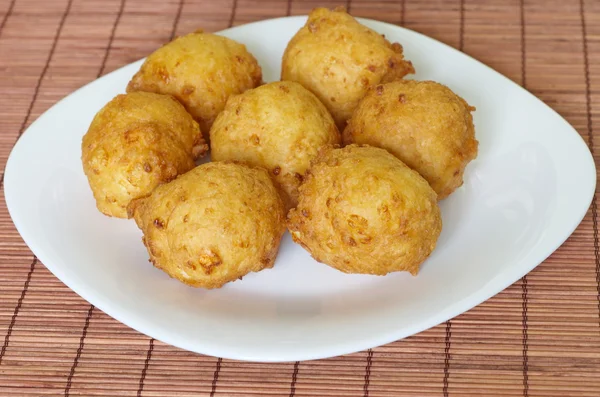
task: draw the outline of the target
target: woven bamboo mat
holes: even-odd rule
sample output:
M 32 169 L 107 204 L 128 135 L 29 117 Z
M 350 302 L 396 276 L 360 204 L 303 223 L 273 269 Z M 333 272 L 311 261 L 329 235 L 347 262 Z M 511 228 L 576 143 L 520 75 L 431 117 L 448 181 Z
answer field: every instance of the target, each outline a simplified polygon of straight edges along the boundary
M 113 320 L 78 297 L 46 270 L 33 256 L 14 229 L 3 200 L 0 209 L 0 396 L 70 395 L 75 396 L 242 396 L 246 395 L 307 396 L 600 396 L 600 266 L 596 202 L 572 237 L 544 263 L 526 277 L 492 299 L 451 321 L 401 341 L 352 355 L 317 361 L 282 364 L 242 363 L 194 354 L 156 342 Z M 58 99 L 99 76 L 142 57 L 173 37 L 202 27 L 209 32 L 252 21 L 292 14 L 305 14 L 316 5 L 346 5 L 353 14 L 378 19 L 408 27 L 459 48 L 521 84 L 563 115 L 582 135 L 598 160 L 600 133 L 600 0 L 541 0 L 327 1 L 245 0 L 0 0 L 0 166 L 2 171 L 12 145 L 27 126 Z

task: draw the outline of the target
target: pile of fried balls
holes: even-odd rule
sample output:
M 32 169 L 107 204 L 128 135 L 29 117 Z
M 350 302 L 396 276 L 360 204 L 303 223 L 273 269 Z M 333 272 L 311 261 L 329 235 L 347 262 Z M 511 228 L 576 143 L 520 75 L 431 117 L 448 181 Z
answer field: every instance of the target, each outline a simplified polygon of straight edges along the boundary
M 435 247 L 443 225 L 437 201 L 447 197 L 463 184 L 463 173 L 468 163 L 476 157 L 478 147 L 471 112 L 475 109 L 447 87 L 434 81 L 404 80 L 405 76 L 415 72 L 412 64 L 403 57 L 403 47 L 359 23 L 343 9 L 316 8 L 288 44 L 282 59 L 281 81 L 263 84 L 261 67 L 244 45 L 224 37 L 199 31 L 173 40 L 150 55 L 128 84 L 127 93 L 115 97 L 97 113 L 82 141 L 82 164 L 98 208 L 104 215 L 134 219 L 141 230 L 152 263 L 169 275 L 193 287 L 218 288 L 245 275 L 273 267 L 285 230 L 318 261 L 347 273 L 382 275 L 403 270 L 415 275 Z M 211 162 L 196 166 L 196 160 L 211 150 Z

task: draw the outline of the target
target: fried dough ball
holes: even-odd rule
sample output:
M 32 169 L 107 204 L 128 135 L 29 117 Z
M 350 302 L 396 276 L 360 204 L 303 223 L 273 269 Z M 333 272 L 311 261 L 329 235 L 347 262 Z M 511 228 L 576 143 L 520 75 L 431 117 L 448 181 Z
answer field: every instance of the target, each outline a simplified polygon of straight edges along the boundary
M 148 195 L 158 185 L 172 180 L 179 174 L 186 172 L 195 166 L 194 160 L 205 153 L 208 149 L 198 125 L 179 102 L 171 96 L 140 92 L 117 95 L 97 113 L 82 141 L 82 158 L 83 168 L 95 198 L 98 209 L 106 215 L 123 218 L 127 217 L 127 206 L 131 200 Z
M 208 141 L 208 132 L 214 120 L 224 107 L 228 97 L 259 85 L 262 81 L 262 71 L 255 58 L 247 50 L 245 46 L 228 38 L 199 31 L 179 38 L 163 46 L 150 55 L 129 83 L 127 91 L 146 91 L 173 95 L 181 102 L 200 125 Z
M 382 275 L 397 271 L 408 271 L 415 276 L 418 272 L 420 264 L 428 257 L 435 247 L 442 225 L 436 194 L 422 177 L 385 150 L 368 146 L 351 145 L 341 149 L 327 148 L 321 151 L 307 174 L 306 180 L 299 189 L 300 195 L 298 207 L 289 212 L 287 224 L 294 240 L 308 250 L 315 259 L 343 272 Z
M 475 110 L 467 102 L 444 85 L 430 81 L 398 81 L 380 85 L 371 90 L 359 104 L 343 134 L 344 143 L 368 144 L 386 149 L 423 176 L 437 193 L 440 200 L 445 198 L 463 184 L 463 175 L 466 165 L 477 156 L 478 148 L 471 111 Z
M 285 227 L 285 214 L 282 201 L 267 172 L 259 168 L 251 168 L 240 164 L 220 162 L 202 164 L 168 184 L 160 185 L 149 197 L 132 202 L 129 209 L 144 235 L 143 240 L 148 250 L 151 262 L 171 276 L 190 286 L 208 288 L 218 288 L 228 282 L 238 279 L 252 271 L 256 272 L 273 266 Z
M 359 23 L 342 8 L 338 8 L 332 11 L 324 8 L 316 8 L 309 15 L 307 22 L 296 34 L 288 44 L 283 56 L 281 79 L 295 81 L 311 91 L 322 101 L 333 116 L 340 131 L 344 128 L 358 102 L 365 94 L 368 88 L 374 85 L 399 79 L 410 73 L 415 73 L 411 63 L 404 60 L 402 46 L 396 42 L 392 44 L 381 35 Z
M 291 209 L 297 202 L 298 190 L 305 172 L 321 146 L 339 144 L 341 137 L 330 114 L 317 97 L 297 83 L 291 82 L 274 82 L 262 86 L 229 99 L 224 110 L 217 118 L 210 132 L 212 159 L 217 161 L 226 160 L 235 160 L 267 169 L 284 193 L 284 200 Z

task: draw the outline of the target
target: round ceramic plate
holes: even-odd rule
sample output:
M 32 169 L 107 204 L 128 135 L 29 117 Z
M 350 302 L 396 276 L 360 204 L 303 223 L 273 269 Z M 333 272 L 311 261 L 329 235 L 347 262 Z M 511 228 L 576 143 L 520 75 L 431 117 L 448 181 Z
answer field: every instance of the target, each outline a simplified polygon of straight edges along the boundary
M 80 89 L 57 104 L 32 124 L 15 146 L 7 164 L 5 178 L 6 201 L 15 225 L 34 253 L 63 282 L 88 301 L 116 319 L 156 339 L 195 352 L 235 359 L 262 361 L 281 361 L 315 359 L 349 353 L 391 342 L 436 325 L 479 304 L 518 280 L 552 253 L 573 232 L 585 214 L 594 193 L 596 176 L 594 162 L 586 145 L 575 130 L 549 107 L 503 76 L 471 58 L 439 42 L 403 28 L 376 21 L 362 20 L 369 27 L 404 45 L 406 57 L 413 62 L 418 72 L 414 78 L 441 81 L 478 108 L 474 114 L 480 155 L 467 168 L 464 186 L 441 203 L 444 227 L 436 249 L 416 278 L 404 272 L 383 277 L 343 274 L 313 260 L 309 254 L 285 235 L 275 268 L 249 275 L 216 291 L 189 288 L 151 266 L 135 222 L 105 217 L 98 212 L 80 162 L 80 142 L 95 113 L 115 95 L 122 92 L 142 61 L 124 67 Z M 278 80 L 282 54 L 289 39 L 304 24 L 306 17 L 289 17 L 240 26 L 219 33 L 245 44 L 262 65 L 265 81 Z

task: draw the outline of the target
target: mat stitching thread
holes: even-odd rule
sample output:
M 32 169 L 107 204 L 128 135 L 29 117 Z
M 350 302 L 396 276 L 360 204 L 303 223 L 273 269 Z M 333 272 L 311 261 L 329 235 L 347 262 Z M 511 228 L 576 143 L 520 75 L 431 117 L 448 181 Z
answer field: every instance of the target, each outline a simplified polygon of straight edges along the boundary
M 49 68 L 50 63 L 53 57 L 63 28 L 67 17 L 70 12 L 73 0 L 69 0 L 61 19 L 59 26 L 55 34 L 53 42 L 44 67 L 36 84 L 33 96 L 28 109 L 25 117 L 18 134 L 17 139 L 22 135 L 25 129 L 30 117 L 37 99 L 43 81 Z
M 154 338 L 151 338 L 149 344 L 148 350 L 143 369 L 140 376 L 139 385 L 137 392 L 137 396 L 141 397 L 147 372 L 154 348 Z M 175 35 L 182 12 L 184 0 L 180 0 L 178 8 L 172 27 L 170 37 L 169 35 L 171 41 Z
M 291 382 L 290 385 L 290 390 L 289 397 L 294 397 L 296 392 L 296 388 L 297 378 L 299 370 L 299 366 L 300 362 L 296 361 L 294 365 Z M 293 0 L 288 0 L 287 3 L 286 16 L 290 16 L 292 7 Z
M 175 37 L 179 23 L 181 16 L 185 0 L 180 0 L 179 3 L 177 12 L 172 27 L 172 33 L 171 33 L 169 41 L 172 41 Z
M 210 397 L 214 397 L 215 394 L 217 389 L 217 383 L 219 378 L 220 370 L 221 370 L 222 358 L 219 357 L 217 361 L 215 371 L 214 371 L 212 383 Z
M 221 369 L 222 358 L 219 357 L 217 361 L 216 366 L 213 377 L 211 389 L 210 397 L 213 397 L 216 392 L 220 369 Z M 234 0 L 232 9 L 229 22 L 228 27 L 232 27 L 235 20 L 237 8 L 237 0 Z
M 3 18 L 1 23 L 0 24 L 0 37 L 6 24 L 8 19 L 12 14 L 16 0 L 12 0 Z
M 527 276 L 522 277 L 522 343 L 523 347 L 522 351 L 523 363 L 523 396 L 528 397 L 529 386 L 528 373 L 528 291 Z M 525 30 L 526 26 L 525 21 L 525 8 L 524 6 L 525 0 L 521 0 L 520 5 L 521 42 L 521 85 L 526 89 L 526 49 Z
M 237 8 L 237 0 L 234 0 L 233 3 L 232 10 L 230 15 L 230 19 L 228 25 L 228 27 L 232 27 L 235 20 Z
M 520 13 L 521 35 L 521 70 L 521 84 L 525 89 L 526 85 L 526 59 L 525 36 L 525 15 L 524 4 L 525 0 L 520 0 Z
M 210 397 L 212 397 L 215 395 L 217 388 L 217 384 L 219 377 L 220 370 L 221 368 L 222 358 L 219 357 L 217 361 L 216 366 L 213 377 L 211 389 Z M 232 9 L 229 22 L 228 27 L 232 27 L 235 20 L 237 7 L 237 0 L 234 0 Z
M 12 0 L 0 24 L 0 38 L 1 36 L 4 28 L 6 24 L 8 19 L 12 14 L 16 0 Z M 0 178 L 0 190 L 3 188 L 4 182 L 4 170 Z
M 111 31 L 107 45 L 104 57 L 97 77 L 101 77 L 104 73 L 106 66 L 112 47 L 116 33 L 116 30 L 119 24 L 123 14 L 126 0 L 121 0 L 120 7 L 116 18 Z
M 403 26 L 404 26 L 405 22 L 405 0 L 401 0 L 400 4 L 401 10 L 400 25 Z
M 451 340 L 452 330 L 451 332 L 452 323 L 449 319 L 446 323 L 445 336 L 444 362 L 444 366 L 443 389 L 443 397 L 449 397 L 449 376 L 450 356 Z
M 580 17 L 581 21 L 584 58 L 584 67 L 586 91 L 586 107 L 587 119 L 588 139 L 589 147 L 593 154 L 594 151 L 594 144 L 593 129 L 591 111 L 591 90 L 589 64 L 589 54 L 587 34 L 587 27 L 585 19 L 584 5 L 584 1 L 580 0 Z M 597 195 L 595 191 L 591 206 L 593 227 L 594 249 L 596 272 L 597 291 L 599 322 L 600 327 L 600 249 L 598 235 L 597 212 Z
M 137 397 L 141 397 L 144 386 L 144 383 L 149 365 L 152 355 L 154 348 L 154 343 L 155 339 L 151 338 L 149 342 L 149 347 L 147 353 L 147 354 L 141 374 L 139 382 L 139 386 L 137 392 Z
M 581 95 L 581 89 L 563 89 L 562 87 L 558 89 L 550 88 L 529 88 L 528 91 L 537 95 L 540 94 L 553 94 L 555 95 L 560 94 L 577 95 Z M 596 95 L 600 94 L 600 89 L 590 89 L 590 95 Z
M 296 388 L 297 377 L 299 369 L 299 361 L 294 362 L 294 366 L 290 387 L 290 392 L 289 397 L 293 397 L 295 396 Z M 293 0 L 288 0 L 287 3 L 286 16 L 290 16 L 292 7 Z
M 523 348 L 522 352 L 523 360 L 523 393 L 524 397 L 527 397 L 529 388 L 528 379 L 528 312 L 528 289 L 527 278 L 525 275 L 522 279 L 522 323 L 523 329 L 522 333 L 523 341 Z
M 81 354 L 83 350 L 85 338 L 86 338 L 90 323 L 90 319 L 95 306 L 91 305 L 88 310 L 79 344 L 70 372 L 68 376 L 66 386 L 64 392 L 64 396 L 68 397 L 72 386 L 72 382 Z
M 68 397 L 72 386 L 72 380 L 79 362 L 80 357 L 84 347 L 88 329 L 90 324 L 90 320 L 94 310 L 94 305 L 90 305 L 87 314 L 80 339 L 80 343 L 74 360 L 68 377 L 64 393 L 65 397 Z M 103 75 L 110 52 L 113 44 L 116 31 L 124 10 L 126 0 L 121 0 L 120 7 L 112 27 L 111 31 L 104 55 L 97 77 L 101 77 Z
M 295 395 L 297 378 L 299 370 L 299 361 L 296 361 L 294 365 L 294 369 L 293 371 L 292 378 L 290 386 L 290 392 L 289 397 L 294 397 Z
M 460 9 L 459 16 L 460 20 L 459 27 L 459 50 L 463 52 L 464 44 L 464 31 L 465 7 L 464 0 L 460 0 L 459 11 Z
M 8 346 L 15 322 L 20 310 L 27 291 L 36 265 L 38 261 L 37 257 L 34 256 L 22 291 L 14 310 L 13 315 L 9 324 L 5 338 L 2 347 L 0 351 L 0 365 L 2 364 L 4 356 Z
M 444 397 L 449 397 L 449 387 L 450 365 L 451 355 L 450 357 L 451 343 L 451 338 L 452 334 L 451 330 L 453 321 L 449 320 L 446 322 L 445 337 L 444 360 L 444 373 L 442 390 Z M 458 49 L 463 52 L 464 46 L 465 4 L 464 0 L 460 0 L 459 7 L 459 38 Z
M 373 350 L 369 349 L 368 351 L 366 367 L 365 370 L 363 392 L 364 392 L 363 396 L 368 397 L 369 395 L 369 389 L 371 370 L 373 354 Z
M 352 2 L 351 0 L 347 0 L 346 3 L 345 9 L 346 7 L 346 12 L 350 13 L 351 11 Z

